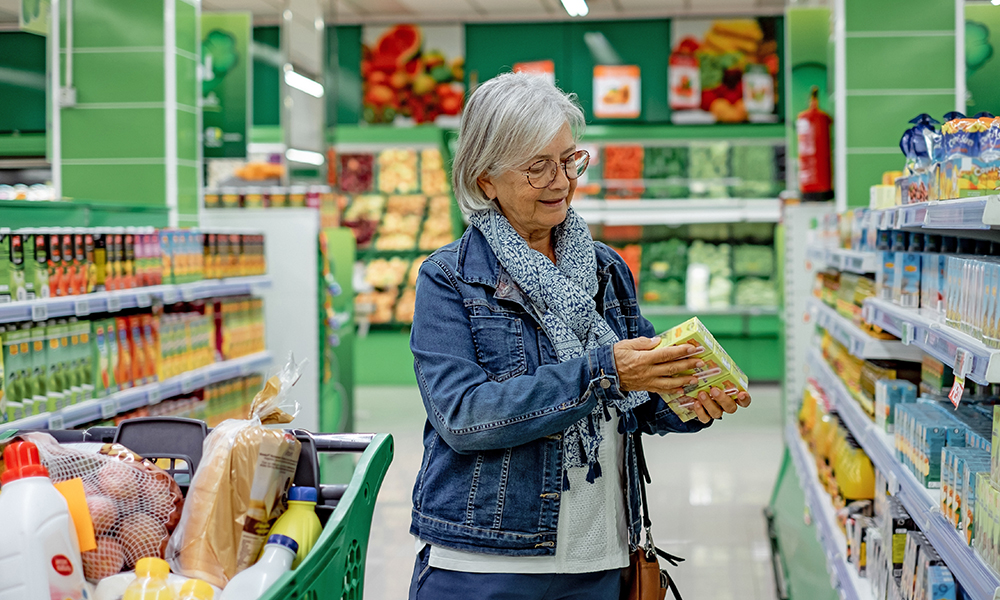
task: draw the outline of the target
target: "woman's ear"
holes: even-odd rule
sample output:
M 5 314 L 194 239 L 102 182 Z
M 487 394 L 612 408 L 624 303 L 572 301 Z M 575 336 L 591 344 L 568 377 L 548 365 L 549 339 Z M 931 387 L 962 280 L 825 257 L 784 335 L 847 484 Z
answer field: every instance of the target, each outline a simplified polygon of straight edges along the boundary
M 477 183 L 488 199 L 496 199 L 497 195 L 496 188 L 493 183 L 491 177 L 485 173 L 477 178 Z

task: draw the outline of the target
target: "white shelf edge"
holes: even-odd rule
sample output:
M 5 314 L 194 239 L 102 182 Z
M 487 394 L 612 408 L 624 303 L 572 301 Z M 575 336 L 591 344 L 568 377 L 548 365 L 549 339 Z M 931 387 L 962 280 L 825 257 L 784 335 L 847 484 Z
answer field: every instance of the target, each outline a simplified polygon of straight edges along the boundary
M 581 199 L 573 202 L 573 209 L 590 224 L 619 225 L 680 225 L 696 223 L 779 222 L 781 215 L 781 201 L 777 199 L 732 199 L 614 200 Z
M 845 600 L 869 600 L 874 598 L 870 585 L 866 579 L 862 579 L 844 554 L 846 550 L 846 538 L 839 528 L 831 501 L 825 491 L 821 487 L 813 460 L 793 423 L 789 423 L 786 427 L 785 436 L 790 455 L 811 515 L 816 526 L 817 537 L 826 554 L 828 570 L 831 574 L 832 583 L 836 584 Z
M 889 478 L 894 478 L 899 487 L 897 495 L 917 525 L 928 538 L 963 587 L 969 592 L 973 600 L 992 600 L 1000 585 L 1000 578 L 965 542 L 958 531 L 940 514 L 938 492 L 927 489 L 894 457 L 894 444 L 890 436 L 877 428 L 848 393 L 844 385 L 823 359 L 817 348 L 812 348 L 806 358 L 815 380 L 825 392 L 847 427 L 876 467 Z
M 836 339 L 847 348 L 852 355 L 862 359 L 900 360 L 920 362 L 923 352 L 918 348 L 905 345 L 899 340 L 882 340 L 873 337 L 843 316 L 814 296 L 810 296 L 808 305 L 809 311 L 813 316 L 817 325 L 825 329 Z
M 955 366 L 956 358 L 955 351 L 946 351 L 933 343 L 930 337 L 939 338 L 957 349 L 961 348 L 970 353 L 974 359 L 971 372 L 967 378 L 982 384 L 991 383 L 1000 383 L 1000 349 L 992 349 L 968 334 L 950 327 L 937 316 L 931 316 L 914 309 L 905 308 L 882 299 L 870 298 L 865 300 L 865 308 L 863 314 L 868 322 L 878 326 L 894 335 L 911 338 L 910 345 L 927 353 L 951 367 Z M 908 324 L 911 333 L 904 335 L 902 324 Z M 880 313 L 885 313 L 889 318 L 883 317 Z
M 826 268 L 860 274 L 872 274 L 876 272 L 878 265 L 878 256 L 876 252 L 870 251 L 860 251 L 841 248 L 834 248 L 817 245 L 810 245 L 807 249 L 807 258 Z
M 183 284 L 154 286 L 107 292 L 101 292 L 72 296 L 48 298 L 0 304 L 0 323 L 10 323 L 76 316 L 85 317 L 91 314 L 109 312 L 109 303 L 118 305 L 119 310 L 148 306 L 154 297 L 167 304 L 208 298 L 248 294 L 271 285 L 270 275 L 245 277 L 220 279 L 207 279 Z
M 71 428 L 111 416 L 101 416 L 105 406 L 112 406 L 116 415 L 150 405 L 150 393 L 154 395 L 158 402 L 216 383 L 265 369 L 273 362 L 273 356 L 268 350 L 254 354 L 219 362 L 186 372 L 172 378 L 119 391 L 102 398 L 96 398 L 49 413 L 45 413 L 6 423 L 0 423 L 0 431 L 19 429 L 51 429 L 50 420 L 53 416 L 63 421 L 63 428 Z
M 727 309 L 689 309 L 684 306 L 659 306 L 652 304 L 640 303 L 640 312 L 647 316 L 665 316 L 686 315 L 709 316 L 771 316 L 780 314 L 778 307 L 733 306 Z
M 892 207 L 873 211 L 882 229 L 921 229 L 931 233 L 936 230 L 949 231 L 985 231 L 1000 227 L 1000 195 L 989 195 L 947 200 L 932 201 Z

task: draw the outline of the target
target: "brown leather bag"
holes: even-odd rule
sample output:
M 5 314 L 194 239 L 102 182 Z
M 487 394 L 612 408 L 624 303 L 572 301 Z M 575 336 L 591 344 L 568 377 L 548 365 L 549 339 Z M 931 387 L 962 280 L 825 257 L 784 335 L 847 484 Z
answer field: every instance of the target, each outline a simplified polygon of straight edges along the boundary
M 665 570 L 661 569 L 658 560 L 659 555 L 674 566 L 685 560 L 665 552 L 655 547 L 651 533 L 651 528 L 645 484 L 651 482 L 648 471 L 641 442 L 641 432 L 637 431 L 633 434 L 633 439 L 639 471 L 639 480 L 645 543 L 630 554 L 630 564 L 623 576 L 620 600 L 664 600 L 668 588 L 676 600 L 682 600 L 676 585 Z

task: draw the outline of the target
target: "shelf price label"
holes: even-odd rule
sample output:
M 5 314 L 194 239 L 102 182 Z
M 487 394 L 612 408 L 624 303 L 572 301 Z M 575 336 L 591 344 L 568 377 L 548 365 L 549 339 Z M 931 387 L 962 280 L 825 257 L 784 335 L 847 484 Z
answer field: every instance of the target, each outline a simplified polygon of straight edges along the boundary
M 153 387 L 148 391 L 147 398 L 148 405 L 153 406 L 158 404 L 162 402 L 163 398 L 159 387 Z
M 136 302 L 137 306 L 143 308 L 151 306 L 151 298 L 149 293 L 141 292 L 136 295 Z
M 164 288 L 162 295 L 162 300 L 165 305 L 174 304 L 178 302 L 178 293 L 176 287 L 169 286 Z
M 197 373 L 193 374 L 190 374 L 183 377 L 181 383 L 182 391 L 185 395 L 195 390 L 203 388 L 206 384 L 206 379 L 204 373 Z
M 181 295 L 182 299 L 186 302 L 192 301 L 196 299 L 196 290 L 192 287 L 194 286 L 186 285 L 181 287 Z
M 56 412 L 49 415 L 48 428 L 51 430 L 60 430 L 65 428 L 65 425 L 63 416 L 60 412 Z
M 901 333 L 901 340 L 904 345 L 910 345 L 914 341 L 915 337 L 914 328 L 912 323 L 908 322 L 902 322 Z
M 970 352 L 962 348 L 958 348 L 956 352 L 956 356 L 953 370 L 954 374 L 954 382 L 948 396 L 953 405 L 957 408 L 961 401 L 965 386 L 965 378 L 972 370 L 973 355 Z
M 121 297 L 116 294 L 109 294 L 107 301 L 107 312 L 119 312 L 121 309 Z
M 102 419 L 109 419 L 115 416 L 118 412 L 118 405 L 117 400 L 113 399 L 104 400 L 100 405 L 100 414 Z
M 74 312 L 77 317 L 85 317 L 90 315 L 91 313 L 89 302 L 89 300 L 85 298 L 81 298 L 76 300 L 74 304 Z
M 44 303 L 40 303 L 32 305 L 31 310 L 31 319 L 34 321 L 43 321 L 48 319 L 48 305 Z

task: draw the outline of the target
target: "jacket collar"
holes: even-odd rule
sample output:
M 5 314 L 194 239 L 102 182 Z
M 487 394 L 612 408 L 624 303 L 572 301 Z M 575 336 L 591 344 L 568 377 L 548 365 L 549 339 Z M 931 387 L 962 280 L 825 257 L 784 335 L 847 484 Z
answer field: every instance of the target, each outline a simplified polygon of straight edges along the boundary
M 466 283 L 486 285 L 495 290 L 494 298 L 513 301 L 522 306 L 529 314 L 534 315 L 534 310 L 529 299 L 523 294 L 508 273 L 504 270 L 485 237 L 476 227 L 470 225 L 462 237 L 458 251 L 458 263 L 457 276 Z M 607 288 L 607 284 L 610 277 L 610 268 L 614 260 L 607 248 L 599 244 L 595 244 L 599 289 L 597 297 L 598 311 L 603 314 L 603 293 Z

